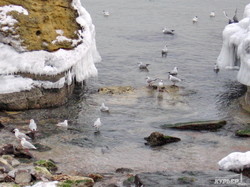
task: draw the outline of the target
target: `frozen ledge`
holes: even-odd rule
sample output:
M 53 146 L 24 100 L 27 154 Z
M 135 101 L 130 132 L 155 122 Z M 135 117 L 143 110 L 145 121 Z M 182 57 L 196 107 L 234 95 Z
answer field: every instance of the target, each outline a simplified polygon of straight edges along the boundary
M 237 23 L 233 23 L 226 26 L 223 32 L 223 43 L 221 51 L 217 59 L 217 62 L 220 68 L 233 69 L 234 69 L 239 66 L 239 71 L 237 77 L 238 81 L 243 84 L 249 86 L 250 86 L 250 29 L 249 31 L 250 25 L 250 4 L 249 4 L 245 7 L 243 19 Z

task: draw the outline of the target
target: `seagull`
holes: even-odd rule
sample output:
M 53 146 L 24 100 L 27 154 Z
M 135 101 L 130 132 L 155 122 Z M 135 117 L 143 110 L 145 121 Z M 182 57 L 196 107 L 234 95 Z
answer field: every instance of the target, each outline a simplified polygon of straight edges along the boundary
M 228 24 L 237 23 L 239 22 L 237 16 L 236 17 L 237 12 L 237 8 L 235 11 L 235 14 L 232 19 L 228 17 L 227 13 L 224 11 L 223 12 L 224 16 L 228 19 Z
M 237 9 L 236 7 L 235 14 L 233 17 L 233 19 L 234 23 L 238 23 L 239 21 L 236 14 L 237 14 Z
M 158 83 L 158 91 L 162 91 L 162 90 L 164 86 L 163 80 L 160 80 Z
M 174 76 L 170 75 L 169 76 L 169 80 L 173 82 L 173 86 L 175 86 L 176 83 L 181 82 L 181 79 L 178 78 Z
M 108 11 L 103 10 L 103 15 L 107 17 L 108 16 L 110 15 Z
M 170 30 L 165 27 L 164 29 L 163 27 L 163 31 L 162 29 L 163 34 L 167 34 L 174 35 L 174 31 L 176 30 Z
M 19 131 L 20 130 L 16 128 L 15 130 L 14 128 L 15 135 L 17 139 L 21 140 L 23 138 L 28 139 L 32 139 L 23 133 Z
M 199 22 L 198 21 L 198 16 L 196 16 L 192 19 L 193 23 Z
M 143 64 L 142 62 L 138 62 L 138 66 L 140 70 L 141 69 L 147 70 L 148 68 L 147 67 L 151 64 Z
M 28 149 L 37 149 L 37 148 L 23 137 L 22 139 L 21 137 L 21 144 L 24 149 L 28 151 Z
M 216 12 L 212 11 L 211 10 L 210 17 L 215 17 L 215 13 Z
M 96 118 L 98 119 L 94 122 L 93 127 L 97 128 L 96 129 L 96 131 L 99 131 L 99 129 L 102 125 L 101 120 L 100 122 L 100 118 Z
M 177 76 L 178 72 L 178 68 L 176 67 L 174 67 L 173 70 L 172 69 L 169 73 L 168 71 L 169 75 Z
M 152 85 L 158 78 L 153 79 L 147 76 L 146 79 L 146 83 L 149 85 L 147 86 L 152 86 Z
M 217 64 L 218 63 L 215 63 L 214 68 L 214 72 L 217 73 L 219 72 L 219 68 Z
M 33 132 L 37 130 L 37 126 L 34 120 L 35 119 L 31 119 L 29 125 L 30 130 Z
M 168 52 L 168 50 L 167 45 L 165 45 L 161 52 L 162 53 L 162 57 L 166 57 Z
M 64 120 L 63 122 L 58 122 L 60 123 L 56 124 L 56 126 L 61 127 L 67 128 L 68 126 L 68 120 Z
M 109 108 L 106 106 L 105 105 L 103 102 L 100 108 L 100 111 L 103 112 L 109 112 Z

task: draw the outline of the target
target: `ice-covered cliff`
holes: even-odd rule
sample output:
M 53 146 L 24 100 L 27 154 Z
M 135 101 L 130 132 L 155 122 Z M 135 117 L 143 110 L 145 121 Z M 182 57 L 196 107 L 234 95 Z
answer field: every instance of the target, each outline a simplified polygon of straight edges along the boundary
M 245 85 L 250 86 L 250 4 L 248 4 L 245 8 L 244 12 L 243 19 L 241 20 L 237 23 L 233 23 L 226 26 L 223 32 L 223 43 L 221 51 L 217 59 L 217 62 L 220 68 L 236 69 L 240 69 L 238 73 L 237 78 L 239 82 Z
M 0 108 L 6 107 L 5 99 L 10 98 L 10 94 L 16 93 L 25 92 L 22 96 L 24 103 L 20 109 L 35 108 L 42 108 L 45 102 L 45 107 L 49 107 L 53 99 L 48 97 L 43 101 L 41 101 L 45 92 L 51 89 L 58 89 L 58 95 L 67 86 L 73 85 L 74 81 L 81 82 L 92 76 L 97 76 L 97 70 L 94 63 L 102 60 L 96 48 L 95 33 L 95 27 L 89 14 L 81 4 L 80 0 L 59 0 L 55 1 L 33 0 L 4 0 L 0 2 Z M 39 96 L 31 102 L 27 92 L 33 92 L 35 91 Z M 71 93 L 63 93 L 61 96 L 63 101 L 50 106 L 60 105 L 65 102 L 65 98 Z M 11 100 L 7 105 L 15 105 L 16 100 Z M 34 97 L 34 93 L 30 96 Z

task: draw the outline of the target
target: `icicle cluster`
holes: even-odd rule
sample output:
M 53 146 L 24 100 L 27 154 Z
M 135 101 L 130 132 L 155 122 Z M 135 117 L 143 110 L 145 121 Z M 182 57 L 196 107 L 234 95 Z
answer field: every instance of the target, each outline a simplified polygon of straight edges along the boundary
M 248 4 L 245 8 L 244 14 L 244 18 L 240 21 L 237 23 L 230 24 L 226 26 L 223 32 L 223 43 L 221 51 L 217 59 L 217 62 L 220 68 L 235 69 L 239 69 L 239 71 L 237 77 L 238 81 L 242 83 L 243 84 L 250 86 L 250 4 Z

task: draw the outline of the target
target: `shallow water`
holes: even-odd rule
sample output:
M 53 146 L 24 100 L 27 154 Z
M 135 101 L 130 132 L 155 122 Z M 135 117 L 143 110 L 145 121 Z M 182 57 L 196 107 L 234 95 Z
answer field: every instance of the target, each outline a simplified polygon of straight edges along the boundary
M 240 19 L 248 0 L 154 0 L 85 0 L 81 2 L 91 15 L 96 28 L 97 47 L 103 59 L 101 63 L 96 64 L 99 71 L 99 78 L 93 78 L 87 81 L 87 91 L 65 106 L 55 109 L 26 111 L 22 115 L 24 119 L 34 118 L 37 122 L 41 132 L 36 141 L 53 149 L 47 152 L 33 152 L 36 158 L 50 158 L 59 163 L 60 170 L 67 172 L 82 172 L 86 173 L 101 172 L 114 172 L 116 168 L 123 167 L 134 169 L 136 172 L 166 170 L 180 171 L 189 169 L 200 170 L 218 169 L 217 162 L 232 151 L 249 151 L 249 140 L 234 137 L 233 133 L 239 123 L 242 126 L 250 120 L 249 115 L 241 111 L 235 98 L 240 97 L 236 93 L 244 92 L 244 88 L 236 81 L 237 71 L 230 71 L 222 70 L 217 74 L 212 70 L 222 44 L 222 30 L 228 22 L 222 13 L 223 9 L 232 17 L 237 6 Z M 185 122 L 195 120 L 210 120 L 213 119 L 226 119 L 230 124 L 217 132 L 201 132 L 161 129 L 160 125 L 167 123 Z M 167 79 L 168 72 L 177 65 L 179 71 L 179 77 L 183 79 L 175 93 L 164 92 L 159 98 L 159 93 L 147 88 L 145 82 L 145 76 L 158 77 L 168 85 L 172 84 Z M 168 135 L 180 137 L 182 141 L 157 148 L 150 148 L 144 145 L 144 137 L 149 136 L 152 131 L 158 131 Z M 98 88 L 113 85 L 131 86 L 135 88 L 134 93 L 118 95 L 104 95 L 97 92 Z M 70 130 L 57 129 L 55 126 L 56 122 L 65 118 L 69 119 Z M 91 125 L 99 116 L 103 124 L 99 134 L 95 133 Z M 12 134 L 6 131 L 0 137 L 2 144 L 15 140 Z M 148 72 L 140 72 L 136 64 L 140 61 L 151 64 Z M 162 28 L 166 26 L 175 30 L 176 35 L 172 36 L 162 34 Z M 103 101 L 111 109 L 109 114 L 100 112 L 99 107 Z M 166 58 L 161 58 L 161 48 L 168 43 L 169 53 Z M 199 22 L 194 25 L 191 20 L 196 14 L 199 18 Z M 112 14 L 108 17 L 102 16 L 102 10 L 107 10 Z M 217 13 L 215 18 L 210 18 L 209 13 L 213 10 Z M 18 124 L 20 128 L 24 129 L 25 124 Z M 13 124 L 9 127 L 17 126 Z

